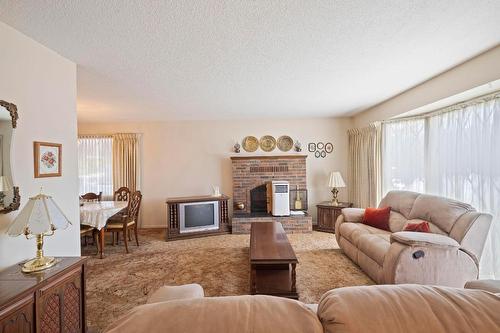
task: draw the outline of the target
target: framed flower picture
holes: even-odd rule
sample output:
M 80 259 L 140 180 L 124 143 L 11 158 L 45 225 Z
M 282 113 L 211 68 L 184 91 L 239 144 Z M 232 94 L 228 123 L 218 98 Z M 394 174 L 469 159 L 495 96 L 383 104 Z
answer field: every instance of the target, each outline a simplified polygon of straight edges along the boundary
M 62 172 L 62 145 L 56 143 L 38 142 L 34 141 L 34 170 L 35 178 L 52 177 L 57 177 L 61 176 Z

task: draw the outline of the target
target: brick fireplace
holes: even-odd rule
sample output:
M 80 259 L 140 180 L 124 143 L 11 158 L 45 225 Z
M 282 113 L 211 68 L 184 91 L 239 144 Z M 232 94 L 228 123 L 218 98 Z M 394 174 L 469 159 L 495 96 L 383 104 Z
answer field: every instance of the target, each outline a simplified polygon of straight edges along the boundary
M 232 163 L 233 185 L 233 203 L 244 203 L 245 207 L 243 211 L 235 208 L 232 223 L 232 229 L 233 233 L 249 233 L 251 222 L 270 221 L 277 221 L 282 223 L 284 228 L 288 232 L 310 232 L 312 229 L 312 218 L 308 216 L 273 217 L 267 214 L 263 206 L 262 200 L 265 199 L 265 183 L 274 180 L 289 181 L 291 189 L 295 189 L 297 185 L 302 189 L 306 188 L 307 181 L 306 176 L 306 155 L 276 155 L 272 156 L 235 156 L 231 157 Z

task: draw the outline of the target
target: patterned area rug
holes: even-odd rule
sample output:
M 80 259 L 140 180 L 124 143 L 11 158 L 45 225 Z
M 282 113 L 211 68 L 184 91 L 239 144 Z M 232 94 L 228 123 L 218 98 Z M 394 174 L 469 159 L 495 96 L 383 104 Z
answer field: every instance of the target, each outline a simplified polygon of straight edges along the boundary
M 118 246 L 107 245 L 105 249 L 105 258 L 101 260 L 94 255 L 95 247 L 91 245 L 82 247 L 82 255 L 90 256 L 87 267 L 87 322 L 91 332 L 101 332 L 111 323 L 136 305 L 144 304 L 149 293 L 164 285 L 177 285 L 189 283 L 198 283 L 203 286 L 206 296 L 219 296 L 247 294 L 249 287 L 249 235 L 226 235 L 166 242 L 164 229 L 140 231 L 140 247 L 135 246 L 135 240 L 129 247 L 131 253 L 126 254 L 122 241 Z M 308 303 L 317 303 L 324 292 L 337 287 L 374 284 L 372 280 L 367 276 L 339 250 L 334 235 L 320 232 L 314 232 L 310 234 L 293 234 L 288 236 L 299 260 L 297 267 L 297 287 L 301 301 Z

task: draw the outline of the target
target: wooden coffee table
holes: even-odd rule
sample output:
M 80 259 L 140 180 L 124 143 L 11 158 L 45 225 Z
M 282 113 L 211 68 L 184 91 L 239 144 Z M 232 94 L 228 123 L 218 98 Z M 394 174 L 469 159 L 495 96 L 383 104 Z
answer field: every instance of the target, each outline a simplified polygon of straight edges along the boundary
M 298 294 L 296 290 L 296 265 L 298 261 L 294 251 L 281 224 L 277 222 L 255 222 L 251 225 L 250 248 L 250 294 L 263 294 L 298 299 Z

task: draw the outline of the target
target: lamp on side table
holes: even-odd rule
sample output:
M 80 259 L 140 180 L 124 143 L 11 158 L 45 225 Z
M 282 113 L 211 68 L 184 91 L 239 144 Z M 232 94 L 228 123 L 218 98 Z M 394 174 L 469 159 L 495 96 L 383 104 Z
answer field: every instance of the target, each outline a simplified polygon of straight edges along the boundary
M 337 200 L 338 192 L 339 192 L 338 188 L 341 188 L 346 187 L 345 183 L 339 171 L 332 171 L 330 174 L 328 185 L 328 186 L 333 189 L 331 191 L 333 196 L 332 199 L 332 205 L 337 206 L 339 205 L 338 198 Z
M 36 238 L 37 248 L 36 257 L 26 262 L 22 267 L 22 271 L 26 273 L 41 271 L 53 266 L 56 262 L 55 258 L 44 256 L 43 249 L 44 237 L 53 235 L 55 230 L 60 229 L 65 229 L 71 223 L 64 214 L 51 197 L 41 193 L 36 196 L 29 198 L 29 200 L 10 226 L 8 232 L 9 236 L 15 236 L 24 235 L 27 239 Z

